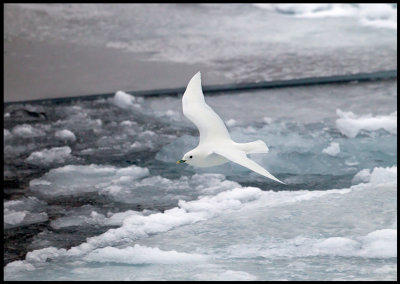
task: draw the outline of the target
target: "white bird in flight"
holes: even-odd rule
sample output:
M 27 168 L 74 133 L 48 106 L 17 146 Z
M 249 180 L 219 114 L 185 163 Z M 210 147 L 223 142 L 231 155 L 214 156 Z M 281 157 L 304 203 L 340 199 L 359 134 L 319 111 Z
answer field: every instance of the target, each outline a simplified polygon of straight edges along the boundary
M 202 90 L 201 83 L 201 73 L 197 72 L 189 82 L 182 99 L 183 111 L 184 115 L 198 127 L 200 135 L 198 146 L 185 154 L 181 160 L 177 161 L 177 164 L 184 163 L 199 167 L 208 167 L 220 165 L 231 161 L 249 169 L 259 174 L 283 184 L 285 183 L 276 178 L 265 169 L 255 162 L 247 157 L 247 154 L 258 153 L 268 153 L 269 149 L 263 141 L 259 140 L 248 143 L 237 143 L 232 140 L 228 131 L 223 121 L 213 109 L 206 104 Z

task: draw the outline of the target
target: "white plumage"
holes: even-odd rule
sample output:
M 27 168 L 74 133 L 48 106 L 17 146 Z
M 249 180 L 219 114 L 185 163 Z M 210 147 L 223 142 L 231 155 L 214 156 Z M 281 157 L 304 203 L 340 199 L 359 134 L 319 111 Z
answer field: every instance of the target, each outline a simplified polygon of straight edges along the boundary
M 237 143 L 232 140 L 228 131 L 223 121 L 213 109 L 206 104 L 202 90 L 201 83 L 201 73 L 197 72 L 189 82 L 182 100 L 183 112 L 185 116 L 197 126 L 200 134 L 198 147 L 186 153 L 181 160 L 176 163 L 181 163 L 185 162 L 194 166 L 205 167 L 216 166 L 231 161 L 247 168 L 259 174 L 276 181 L 285 184 L 271 174 L 257 163 L 247 157 L 247 154 L 254 153 L 268 153 L 268 148 L 264 142 L 260 140 L 248 143 Z

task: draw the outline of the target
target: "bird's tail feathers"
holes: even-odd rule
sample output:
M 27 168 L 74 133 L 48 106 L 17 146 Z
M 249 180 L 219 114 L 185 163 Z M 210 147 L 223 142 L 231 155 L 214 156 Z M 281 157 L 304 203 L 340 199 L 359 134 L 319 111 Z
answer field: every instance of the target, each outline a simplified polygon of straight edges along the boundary
M 247 154 L 258 153 L 268 153 L 269 151 L 269 150 L 267 146 L 264 142 L 260 140 L 257 140 L 252 142 L 246 143 L 237 143 L 238 148 L 243 151 Z

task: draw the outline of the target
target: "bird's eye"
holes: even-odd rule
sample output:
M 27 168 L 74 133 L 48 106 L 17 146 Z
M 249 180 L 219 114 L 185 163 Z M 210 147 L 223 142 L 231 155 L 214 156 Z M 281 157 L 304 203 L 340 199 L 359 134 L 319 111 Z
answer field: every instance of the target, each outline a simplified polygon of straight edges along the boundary
M 193 156 L 192 155 L 188 158 L 192 158 Z

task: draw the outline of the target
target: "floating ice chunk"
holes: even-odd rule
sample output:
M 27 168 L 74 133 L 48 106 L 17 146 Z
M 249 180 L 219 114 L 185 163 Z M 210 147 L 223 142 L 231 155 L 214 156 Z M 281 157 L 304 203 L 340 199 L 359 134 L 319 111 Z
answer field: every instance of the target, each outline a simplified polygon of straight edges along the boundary
M 4 221 L 6 226 L 5 226 L 6 228 L 11 226 L 22 222 L 28 212 L 29 211 L 16 211 L 5 209 L 4 212 Z
M 372 171 L 369 169 L 364 169 L 357 173 L 352 180 L 353 185 L 354 184 L 362 182 L 365 183 L 370 183 L 375 185 L 378 184 L 384 184 L 386 183 L 397 184 L 397 166 L 392 166 L 394 167 L 375 167 Z
M 370 181 L 371 175 L 371 170 L 369 169 L 364 169 L 360 171 L 353 177 L 352 182 L 354 184 L 362 183 L 366 183 Z
M 4 204 L 4 209 L 15 210 L 20 211 L 24 210 L 35 211 L 35 212 L 44 210 L 44 209 L 47 204 L 46 202 L 40 200 L 35 197 L 24 197 L 22 198 L 17 200 L 5 201 Z
M 138 124 L 134 121 L 126 120 L 124 121 L 123 121 L 119 124 L 122 126 L 130 127 L 134 125 L 136 125 Z
M 327 154 L 331 156 L 335 156 L 340 152 L 340 148 L 339 143 L 335 142 L 331 142 L 329 146 L 328 147 L 323 149 L 322 152 Z
M 46 165 L 52 163 L 63 163 L 68 160 L 72 158 L 71 153 L 71 148 L 67 146 L 63 146 L 65 147 L 56 147 L 49 149 L 45 149 L 41 151 L 36 151 L 30 154 L 30 155 L 25 161 L 32 164 L 41 165 Z
M 234 188 L 234 189 L 222 192 L 215 196 L 206 196 L 194 202 L 179 201 L 180 208 L 184 209 L 188 212 L 201 212 L 207 220 L 208 219 L 220 214 L 226 210 L 236 210 L 242 207 L 244 203 L 250 202 L 261 198 L 263 194 L 260 189 L 253 187 L 249 187 L 245 188 Z
M 279 5 L 275 5 L 275 8 L 280 11 L 285 12 L 289 14 L 301 15 L 304 16 L 313 14 L 317 12 L 321 13 L 321 11 L 328 11 L 333 7 L 329 4 L 306 4 L 302 5 L 294 4 L 277 4 Z
M 142 149 L 144 145 L 141 143 L 137 141 L 136 141 L 130 145 L 131 148 L 136 149 Z
M 4 268 L 4 273 L 8 275 L 12 275 L 17 273 L 21 271 L 31 271 L 35 270 L 35 267 L 30 263 L 25 261 L 17 260 L 19 261 L 14 261 L 7 264 Z
M 76 165 L 69 165 L 51 170 L 40 178 L 30 181 L 30 190 L 49 196 L 78 194 L 88 192 L 95 192 L 108 187 L 116 183 L 116 185 L 133 181 L 133 180 L 142 178 L 149 175 L 148 169 L 135 166 L 132 166 L 124 168 L 117 168 L 110 166 L 102 166 L 93 164 L 88 166 Z
M 359 163 L 354 157 L 350 157 L 350 158 L 345 160 L 344 163 L 346 165 L 350 167 L 359 165 Z
M 285 14 L 289 14 L 297 17 L 314 18 L 337 17 L 354 17 L 359 19 L 360 23 L 367 26 L 372 26 L 382 28 L 397 29 L 397 6 L 390 4 L 318 4 L 252 4 L 255 6 L 263 9 L 272 10 Z
M 397 253 L 395 248 L 397 243 L 397 230 L 391 229 L 384 229 L 371 232 L 365 236 L 339 237 L 331 237 L 318 239 L 300 236 L 290 239 L 278 238 L 274 239 L 268 238 L 259 238 L 256 242 L 229 246 L 226 251 L 230 258 L 250 258 L 263 257 L 268 258 L 279 257 L 290 257 L 331 256 L 352 257 L 375 258 L 389 258 L 396 257 Z
M 382 274 L 397 275 L 397 264 L 395 265 L 385 265 L 381 267 L 374 269 L 373 273 Z
M 103 123 L 101 119 L 97 119 L 93 121 L 99 126 L 102 126 L 103 124 Z
M 217 193 L 231 188 L 239 187 L 238 183 L 226 180 L 224 176 L 219 174 L 196 174 L 191 177 L 184 176 L 176 180 L 172 180 L 158 176 L 154 176 L 135 181 L 124 182 L 120 180 L 105 188 L 99 193 L 121 203 L 148 204 L 149 203 L 155 205 L 178 204 L 178 200 L 191 200 L 199 196 Z
M 45 212 L 37 213 L 32 213 L 28 211 L 16 211 L 5 209 L 4 212 L 4 228 L 6 229 L 23 226 L 32 224 L 45 222 L 48 220 L 48 216 Z
M 46 133 L 44 131 L 39 129 L 35 128 L 28 124 L 21 124 L 23 125 L 18 125 L 13 128 L 12 131 L 13 134 L 20 137 L 27 137 L 31 138 L 32 137 L 37 137 L 42 136 Z
M 367 26 L 372 26 L 380 28 L 384 28 L 397 29 L 397 8 L 392 5 L 388 4 L 359 4 L 360 10 L 359 16 L 361 19 L 361 23 Z
M 78 208 L 71 209 L 65 216 L 58 218 L 50 223 L 50 226 L 55 229 L 67 228 L 67 227 L 90 226 L 121 226 L 125 218 L 129 216 L 136 215 L 143 215 L 143 213 L 141 212 L 130 210 L 124 212 L 112 213 L 107 214 L 107 217 L 100 213 L 98 213 L 94 207 L 89 205 L 85 205 Z
M 336 126 L 340 131 L 344 135 L 348 137 L 352 138 L 356 137 L 360 130 L 375 131 L 373 130 L 384 129 L 389 132 L 394 134 L 397 133 L 397 111 L 387 116 L 379 116 L 373 117 L 370 115 L 362 116 L 358 116 L 351 112 L 344 112 L 337 108 L 336 113 L 340 118 L 336 120 Z
M 248 126 L 248 127 L 244 129 L 244 132 L 247 134 L 257 133 L 257 129 L 252 126 Z
M 117 106 L 124 109 L 136 108 L 140 108 L 140 104 L 138 104 L 136 98 L 133 96 L 122 91 L 117 91 L 114 96 L 111 100 L 112 103 Z
M 372 171 L 369 183 L 374 184 L 382 184 L 386 183 L 397 184 L 397 166 L 392 166 L 394 167 L 385 167 L 387 168 L 379 167 L 375 167 Z
M 232 119 L 230 119 L 225 122 L 228 127 L 230 127 L 235 126 L 237 122 L 235 121 L 237 120 Z
M 47 259 L 53 259 L 61 255 L 64 255 L 66 251 L 67 250 L 62 248 L 60 249 L 53 247 L 48 247 L 46 248 L 40 249 L 32 251 L 33 252 L 28 252 L 26 256 L 26 261 L 33 263 L 41 263 L 46 262 Z
M 4 215 L 5 227 L 15 227 L 34 223 L 46 221 L 47 217 L 46 213 L 38 213 L 45 210 L 46 202 L 41 201 L 34 197 L 24 197 L 18 200 L 4 201 Z
M 4 150 L 4 154 L 8 156 L 10 159 L 10 157 L 14 158 L 19 155 L 24 154 L 28 154 L 32 152 L 36 147 L 35 143 L 31 143 L 25 144 L 25 143 L 21 145 L 15 144 L 14 143 L 12 144 L 5 145 Z
M 178 121 L 182 119 L 181 114 L 176 111 L 170 109 L 165 112 L 165 114 L 166 116 L 175 121 Z
M 208 257 L 204 255 L 196 254 L 192 254 L 174 251 L 165 251 L 155 248 L 147 247 L 136 244 L 132 247 L 119 248 L 111 247 L 100 248 L 91 252 L 83 259 L 90 262 L 99 262 L 103 263 L 106 262 L 130 264 L 177 264 L 207 261 Z
M 344 4 L 320 4 L 314 3 L 312 4 L 252 4 L 255 6 L 264 9 L 270 10 L 274 10 L 281 13 L 291 15 L 298 17 L 315 18 L 332 17 L 355 16 L 358 12 L 358 8 L 350 5 Z
M 156 133 L 150 130 L 147 130 L 142 132 L 138 135 L 143 138 L 143 137 L 146 138 L 150 138 L 157 135 Z
M 384 258 L 397 257 L 397 249 L 396 251 L 397 243 L 397 230 L 393 229 L 381 229 L 383 230 L 378 230 L 370 233 L 366 236 L 360 238 L 362 242 L 362 248 L 359 254 L 360 256 L 371 257 Z
M 63 130 L 58 131 L 55 133 L 55 137 L 61 139 L 61 140 L 72 141 L 72 142 L 76 141 L 76 137 L 74 133 L 71 131 L 67 129 L 65 129 Z
M 224 270 L 226 271 L 222 271 L 203 273 L 194 275 L 195 280 L 214 281 L 256 281 L 257 277 L 247 272 L 243 271 Z
M 55 229 L 58 229 L 70 227 L 84 226 L 95 225 L 103 225 L 106 218 L 104 215 L 92 210 L 91 206 L 88 206 L 89 212 L 82 212 L 82 210 L 76 209 L 71 212 L 68 212 L 66 216 L 58 218 L 55 220 L 51 221 L 50 226 Z
M 317 241 L 313 247 L 314 250 L 315 248 L 318 252 L 315 254 L 329 255 L 333 255 L 350 256 L 354 255 L 355 251 L 360 248 L 360 243 L 354 240 L 348 238 L 340 237 L 330 237 L 332 238 L 325 239 L 321 241 Z
M 273 119 L 269 117 L 263 117 L 263 121 L 267 124 L 271 124 L 273 121 Z
M 130 210 L 123 212 L 112 213 L 105 219 L 103 224 L 106 226 L 122 226 L 124 221 L 127 217 L 133 216 L 135 215 L 140 216 L 153 213 L 153 211 L 147 210 L 145 210 L 141 212 Z
M 34 197 L 30 197 L 17 200 L 7 201 L 4 202 L 4 228 L 7 229 L 12 228 L 38 223 L 44 222 L 48 220 L 48 215 L 44 212 L 40 212 L 45 209 L 46 203 L 41 201 Z
M 371 232 L 365 236 L 358 237 L 354 239 L 339 237 L 334 237 L 319 241 L 312 247 L 317 250 L 317 254 L 328 255 L 351 256 L 356 256 L 372 258 L 386 258 L 397 257 L 397 251 L 395 248 L 397 245 L 397 230 L 393 229 L 384 229 Z
M 6 129 L 4 129 L 4 140 L 9 139 L 13 136 L 12 135 L 10 131 Z

